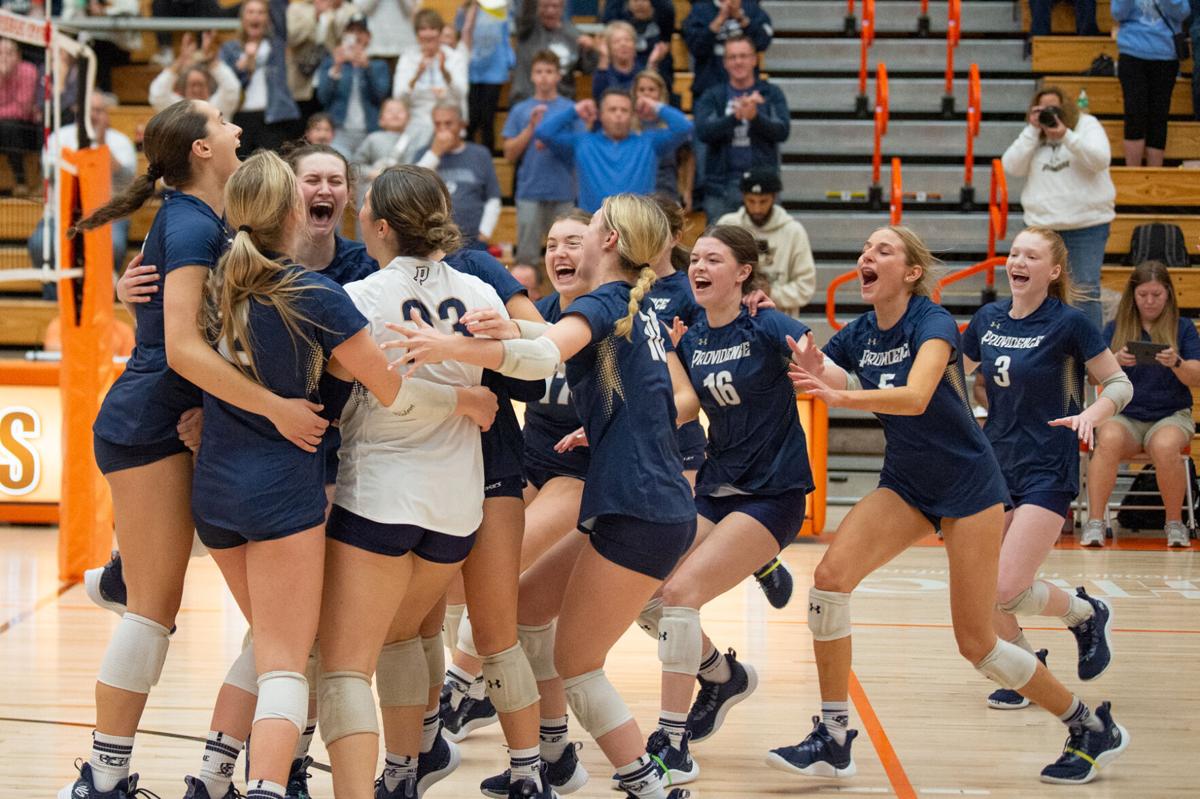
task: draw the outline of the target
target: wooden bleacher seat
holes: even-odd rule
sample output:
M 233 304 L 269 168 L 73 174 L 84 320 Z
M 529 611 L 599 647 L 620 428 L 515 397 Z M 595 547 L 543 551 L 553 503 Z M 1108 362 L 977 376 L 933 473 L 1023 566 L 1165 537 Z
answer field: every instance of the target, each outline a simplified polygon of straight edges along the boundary
M 493 166 L 496 172 L 502 198 L 510 199 L 514 196 L 515 180 L 515 169 L 514 165 L 503 157 L 493 157 Z
M 1175 120 L 1169 123 L 1166 152 L 1166 158 L 1172 160 L 1200 159 L 1200 122 Z M 1122 158 L 1123 124 L 1122 120 L 1103 120 L 1102 123 L 1108 135 L 1114 159 Z
M 1059 72 L 1072 73 L 1087 70 L 1095 58 L 1102 53 L 1107 54 L 1116 60 L 1118 56 L 1117 43 L 1109 37 L 1051 36 L 1039 36 L 1033 38 L 1032 53 L 1032 70 L 1036 73 Z M 1180 64 L 1181 71 L 1188 74 L 1191 70 L 1192 63 L 1190 59 Z
M 39 299 L 11 298 L 0 298 L 0 346 L 13 347 L 25 347 L 31 349 L 41 349 L 47 329 L 54 318 L 58 316 L 59 311 L 57 302 Z M 119 303 L 115 303 L 114 313 L 117 319 L 128 325 L 133 323 L 124 307 Z
M 109 110 L 110 126 L 115 130 L 124 134 L 136 142 L 136 135 L 138 126 L 144 126 L 153 116 L 155 112 L 152 106 L 145 104 L 144 96 L 141 104 L 122 104 Z
M 149 87 L 154 78 L 162 71 L 162 67 L 152 64 L 133 64 L 113 68 L 113 90 L 122 104 L 133 105 L 145 105 L 148 100 Z
M 686 113 L 691 113 L 693 106 L 694 99 L 691 91 L 694 78 L 694 73 L 690 72 L 681 72 L 677 69 L 674 76 L 673 87 L 673 92 L 680 96 L 680 109 Z
M 1200 239 L 1200 216 L 1196 215 L 1123 214 L 1118 214 L 1111 224 L 1109 237 L 1106 247 L 1106 253 L 1124 254 L 1129 252 L 1133 230 L 1140 225 L 1158 222 L 1178 225 L 1182 229 L 1185 241 L 1190 245 Z M 1195 272 L 1200 275 L 1200 267 Z
M 1051 32 L 1055 34 L 1072 35 L 1076 32 L 1075 9 L 1073 3 L 1056 3 L 1052 6 L 1051 15 Z M 1099 0 L 1096 4 L 1096 21 L 1099 32 L 1107 34 L 1113 29 L 1110 0 Z M 1022 29 L 1028 31 L 1031 26 L 1031 15 L 1028 2 L 1020 3 L 1022 16 Z
M 1089 112 L 1098 116 L 1122 116 L 1124 111 L 1123 94 L 1118 78 L 1112 77 L 1091 77 L 1076 75 L 1055 75 L 1042 78 L 1041 85 L 1052 85 L 1060 87 L 1071 98 L 1076 98 L 1081 90 L 1086 90 L 1089 100 Z M 1190 83 L 1183 78 L 1176 81 L 1171 104 L 1171 115 L 1192 118 L 1193 108 Z
M 1110 172 L 1116 189 L 1118 206 L 1200 206 L 1200 169 L 1183 169 L 1167 167 L 1111 167 Z
M 1187 267 L 1169 269 L 1175 289 L 1178 304 L 1181 309 L 1200 309 L 1200 269 Z M 1133 268 L 1125 266 L 1103 266 L 1101 272 L 1101 287 L 1121 293 L 1127 284 Z

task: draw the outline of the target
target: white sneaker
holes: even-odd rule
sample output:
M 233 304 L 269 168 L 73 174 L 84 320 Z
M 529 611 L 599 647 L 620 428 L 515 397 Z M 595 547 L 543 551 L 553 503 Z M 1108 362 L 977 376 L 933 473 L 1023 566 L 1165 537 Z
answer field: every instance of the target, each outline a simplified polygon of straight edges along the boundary
M 1080 542 L 1081 546 L 1088 547 L 1104 547 L 1105 539 L 1106 532 L 1103 520 L 1093 520 L 1086 521 L 1083 527 Z
M 1164 529 L 1167 541 L 1167 547 L 1173 547 L 1186 548 L 1190 546 L 1190 533 L 1186 526 L 1180 522 L 1173 521 L 1167 523 Z

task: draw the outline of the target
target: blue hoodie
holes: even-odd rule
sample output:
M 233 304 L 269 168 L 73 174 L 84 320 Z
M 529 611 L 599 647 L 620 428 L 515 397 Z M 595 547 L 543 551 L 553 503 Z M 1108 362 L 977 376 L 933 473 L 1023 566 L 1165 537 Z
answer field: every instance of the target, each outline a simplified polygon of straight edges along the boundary
M 1177 58 L 1172 36 L 1181 30 L 1183 22 L 1190 12 L 1189 0 L 1112 0 L 1111 13 L 1114 20 L 1120 24 L 1117 36 L 1118 49 L 1121 54 L 1148 60 L 1173 61 Z M 1169 27 L 1162 17 L 1170 21 Z

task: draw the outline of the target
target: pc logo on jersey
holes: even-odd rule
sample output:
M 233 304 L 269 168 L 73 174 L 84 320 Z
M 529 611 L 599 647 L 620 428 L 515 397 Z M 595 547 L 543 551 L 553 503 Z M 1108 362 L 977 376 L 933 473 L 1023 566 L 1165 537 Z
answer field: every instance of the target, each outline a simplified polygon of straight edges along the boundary
M 420 265 L 415 268 L 414 278 L 419 284 L 423 284 L 429 277 L 429 268 L 425 265 Z

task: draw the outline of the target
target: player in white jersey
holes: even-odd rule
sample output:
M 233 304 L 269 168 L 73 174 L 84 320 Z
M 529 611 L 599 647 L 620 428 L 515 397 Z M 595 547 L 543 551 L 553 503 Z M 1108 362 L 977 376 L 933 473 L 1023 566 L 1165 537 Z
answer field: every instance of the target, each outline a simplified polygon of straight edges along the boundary
M 319 632 L 322 668 L 318 724 L 333 764 L 335 792 L 340 798 L 365 799 L 373 795 L 379 735 L 370 678 L 380 660 L 387 659 L 389 673 L 402 675 L 402 681 L 378 685 L 381 705 L 410 708 L 419 718 L 426 704 L 430 676 L 417 626 L 444 591 L 470 549 L 482 515 L 483 481 L 480 429 L 489 427 L 497 409 L 495 396 L 480 385 L 482 369 L 450 362 L 415 370 L 389 410 L 356 387 L 341 417 L 342 440 L 336 498 L 327 528 L 326 579 Z M 344 288 L 370 322 L 371 335 L 380 343 L 399 337 L 384 327 L 386 322 L 411 324 L 413 314 L 449 333 L 469 306 L 503 308 L 496 293 L 478 279 L 456 272 L 440 262 L 445 250 L 455 248 L 460 236 L 447 208 L 445 188 L 434 173 L 414 167 L 398 167 L 377 178 L 359 215 L 368 252 L 383 266 L 379 272 Z M 406 753 L 416 762 L 417 739 Z

